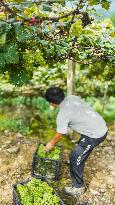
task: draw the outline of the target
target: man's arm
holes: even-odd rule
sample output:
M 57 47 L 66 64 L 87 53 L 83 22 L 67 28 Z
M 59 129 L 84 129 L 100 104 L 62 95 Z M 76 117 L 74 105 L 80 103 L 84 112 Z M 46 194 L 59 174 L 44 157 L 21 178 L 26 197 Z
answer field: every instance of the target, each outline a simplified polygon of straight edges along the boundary
M 45 150 L 48 151 L 52 149 L 54 145 L 60 141 L 62 137 L 62 134 L 57 132 L 56 133 L 54 137 L 51 141 L 46 144 Z

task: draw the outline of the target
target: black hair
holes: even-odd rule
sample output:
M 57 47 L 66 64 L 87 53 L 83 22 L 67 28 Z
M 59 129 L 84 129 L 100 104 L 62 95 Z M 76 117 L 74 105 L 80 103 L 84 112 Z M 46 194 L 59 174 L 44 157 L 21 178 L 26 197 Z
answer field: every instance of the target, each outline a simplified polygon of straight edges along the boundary
M 62 89 L 58 87 L 50 87 L 52 88 L 48 88 L 45 94 L 45 96 L 46 100 L 50 103 L 53 103 L 58 105 L 59 104 L 63 101 L 65 97 L 64 93 Z

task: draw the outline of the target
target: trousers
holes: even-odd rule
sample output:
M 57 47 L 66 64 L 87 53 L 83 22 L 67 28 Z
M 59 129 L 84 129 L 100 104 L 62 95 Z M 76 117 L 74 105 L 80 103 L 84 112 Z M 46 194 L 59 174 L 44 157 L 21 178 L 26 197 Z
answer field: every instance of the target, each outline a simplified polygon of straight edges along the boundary
M 74 187 L 79 188 L 83 186 L 84 186 L 83 174 L 84 172 L 85 163 L 87 159 L 91 153 L 94 148 L 102 142 L 103 142 L 107 135 L 107 132 L 103 137 L 99 138 L 91 138 L 84 135 L 81 135 L 81 137 L 74 149 L 71 152 L 69 157 L 70 161 L 70 173 L 72 181 L 73 188 Z

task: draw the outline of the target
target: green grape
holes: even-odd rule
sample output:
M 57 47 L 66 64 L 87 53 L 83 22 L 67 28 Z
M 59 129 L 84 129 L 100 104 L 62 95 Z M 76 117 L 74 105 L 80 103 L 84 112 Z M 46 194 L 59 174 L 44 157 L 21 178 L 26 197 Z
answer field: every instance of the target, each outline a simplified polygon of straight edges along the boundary
M 79 37 L 83 30 L 82 24 L 82 20 L 80 19 L 79 18 L 76 22 L 71 25 L 70 32 L 71 34 L 77 37 Z
M 60 158 L 60 154 L 61 152 L 60 147 L 55 147 L 50 151 L 47 153 L 45 151 L 45 146 L 42 144 L 41 143 L 37 152 L 37 156 L 40 157 L 47 158 L 55 160 L 59 160 Z
M 28 191 L 27 187 L 24 187 L 24 185 L 17 185 L 17 190 L 20 196 L 21 194 L 21 197 L 25 197 L 25 196 L 28 192 Z
M 21 185 L 17 185 L 17 192 L 20 199 L 22 205 L 53 205 L 60 205 L 60 200 L 58 196 L 54 194 L 53 193 L 53 188 L 48 185 L 48 183 L 43 181 L 39 179 L 32 178 L 27 184 Z
M 56 161 L 60 159 L 60 155 L 61 151 L 60 147 L 54 146 L 56 147 L 52 147 L 54 148 L 48 152 L 45 152 L 45 146 L 42 144 L 40 144 L 37 152 L 38 159 L 40 158 L 44 158 L 44 160 L 40 159 L 38 163 L 37 165 L 36 163 L 35 169 L 35 173 L 43 176 L 47 176 L 49 178 L 55 178 L 56 168 Z M 53 161 L 51 163 L 51 160 L 55 160 Z
M 23 53 L 24 66 L 26 69 L 27 70 L 32 70 L 33 72 L 34 66 L 39 66 L 37 65 L 44 66 L 45 64 L 45 63 L 42 52 L 38 49 L 34 52 L 32 51 L 28 51 L 27 49 L 27 51 Z

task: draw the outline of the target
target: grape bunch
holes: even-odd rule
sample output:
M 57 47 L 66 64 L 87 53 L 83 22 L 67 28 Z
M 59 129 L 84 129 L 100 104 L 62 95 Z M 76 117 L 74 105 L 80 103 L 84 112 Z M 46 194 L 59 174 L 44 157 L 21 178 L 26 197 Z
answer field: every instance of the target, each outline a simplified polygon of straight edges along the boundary
M 82 20 L 80 19 L 79 18 L 76 22 L 71 25 L 70 32 L 73 36 L 79 37 L 83 30 L 82 24 Z
M 55 194 L 53 192 L 53 188 L 49 186 L 47 182 L 45 182 L 40 179 L 37 179 L 33 178 L 26 184 L 21 184 L 17 185 L 17 192 L 22 205 L 60 205 L 60 201 L 59 197 Z
M 45 152 L 45 146 L 42 144 L 41 143 L 37 152 L 37 156 L 40 157 L 47 158 L 55 160 L 59 160 L 60 158 L 60 151 L 61 153 L 60 147 L 55 147 L 51 150 L 49 152 Z

